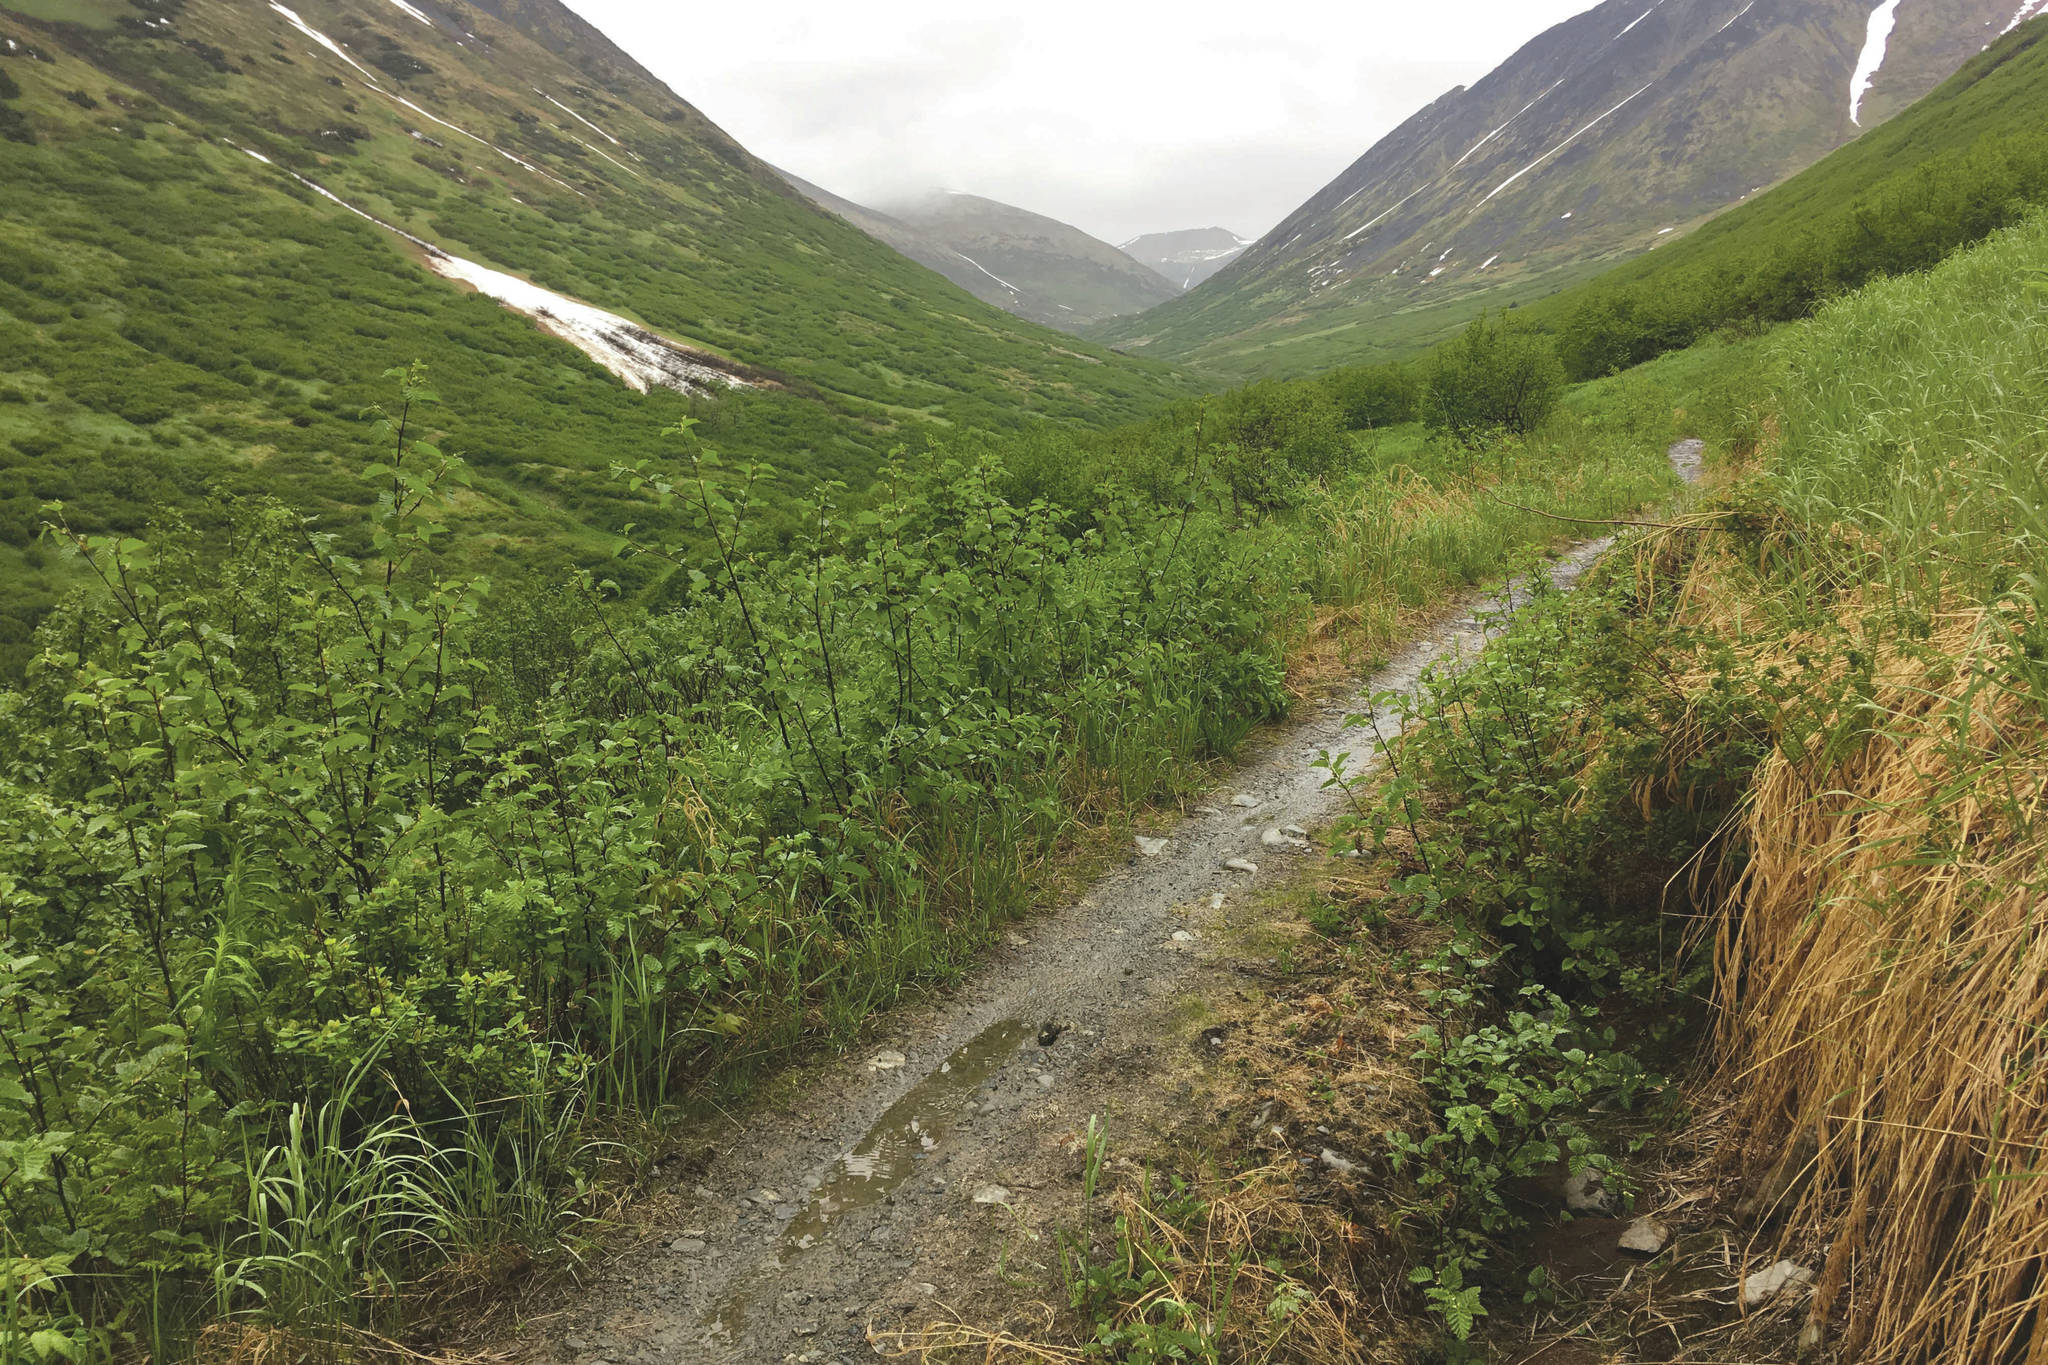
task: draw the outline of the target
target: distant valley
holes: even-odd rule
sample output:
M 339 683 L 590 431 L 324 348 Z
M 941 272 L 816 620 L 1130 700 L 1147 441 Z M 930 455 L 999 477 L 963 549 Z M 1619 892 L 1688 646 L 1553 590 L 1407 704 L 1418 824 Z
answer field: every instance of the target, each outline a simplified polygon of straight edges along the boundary
M 990 304 L 1042 324 L 1067 330 L 1144 310 L 1177 296 L 1184 287 L 1162 263 L 1127 253 L 1061 221 L 993 200 L 965 193 L 934 193 L 880 209 L 861 205 L 785 171 L 788 181 L 815 203 Z
M 1224 228 L 1209 228 L 1145 234 L 1120 244 L 1118 249 L 1147 265 L 1185 291 L 1204 282 L 1235 260 L 1253 243 Z

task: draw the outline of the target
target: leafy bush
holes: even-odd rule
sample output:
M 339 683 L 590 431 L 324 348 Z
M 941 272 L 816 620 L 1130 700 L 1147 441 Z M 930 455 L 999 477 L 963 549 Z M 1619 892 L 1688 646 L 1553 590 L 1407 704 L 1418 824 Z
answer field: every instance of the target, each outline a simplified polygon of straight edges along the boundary
M 1477 443 L 1498 432 L 1527 435 L 1554 411 L 1564 391 L 1565 373 L 1552 341 L 1503 314 L 1479 316 L 1457 338 L 1438 347 L 1423 362 L 1423 415 L 1432 429 L 1443 431 L 1466 443 Z
M 1614 1051 L 1614 1030 L 1595 1027 L 1597 1009 L 1571 1006 L 1544 987 L 1529 986 L 1501 1021 L 1459 1031 L 1426 1030 L 1416 1057 L 1442 1126 L 1419 1138 L 1400 1131 L 1387 1134 L 1394 1168 L 1414 1175 L 1424 1217 L 1435 1235 L 1433 1261 L 1410 1270 L 1410 1282 L 1420 1287 L 1454 1339 L 1464 1342 L 1485 1310 L 1477 1273 L 1488 1259 L 1494 1237 L 1522 1225 L 1509 1200 L 1510 1182 L 1548 1175 L 1561 1166 L 1574 1176 L 1585 1170 L 1612 1173 L 1615 1165 L 1584 1128 L 1583 1117 L 1599 1102 L 1630 1109 L 1643 1091 L 1658 1084 L 1631 1054 Z
M 1414 367 L 1399 363 L 1344 367 L 1330 372 L 1321 379 L 1347 428 L 1357 430 L 1395 426 L 1418 419 L 1422 385 Z
M 1230 391 L 1214 402 L 1218 463 L 1235 504 L 1266 510 L 1286 504 L 1302 481 L 1326 476 L 1339 468 L 1350 449 L 1331 400 L 1319 386 L 1306 383 L 1266 382 Z
M 1118 807 L 1162 790 L 1184 760 L 1224 749 L 1286 703 L 1273 628 L 1290 600 L 1281 545 L 1127 497 L 1071 538 L 1053 510 L 1004 503 L 994 466 L 898 464 L 871 506 L 842 522 L 825 500 L 788 553 L 764 543 L 749 519 L 763 476 L 699 453 L 632 480 L 716 551 L 650 543 L 642 556 L 686 583 L 681 610 L 651 619 L 614 609 L 604 584 L 584 579 L 560 674 L 512 686 L 481 647 L 490 638 L 515 654 L 567 624 L 559 611 L 482 630 L 486 582 L 432 571 L 440 508 L 468 471 L 414 434 L 430 395 L 413 375 L 384 437 L 390 457 L 363 470 L 377 501 L 361 552 L 262 502 L 223 510 L 218 560 L 168 529 L 151 544 L 63 533 L 102 592 L 73 600 L 46 625 L 27 688 L 0 701 L 0 1001 L 11 1019 L 0 1061 L 0 1192 L 19 1254 L 45 1268 L 44 1321 L 79 1315 L 98 1332 L 176 1324 L 176 1290 L 207 1284 L 223 1250 L 248 1244 L 219 1305 L 232 1313 L 303 1298 L 309 1314 L 376 1319 L 386 1302 L 336 1265 L 328 1289 L 294 1289 L 330 1236 L 293 1212 L 305 1180 L 276 1181 L 243 1153 L 302 1150 L 294 1125 L 319 1121 L 343 1143 L 332 1179 L 352 1190 L 378 1162 L 349 1155 L 373 1139 L 433 1168 L 461 1165 L 475 1198 L 512 1199 L 498 1177 L 516 1170 L 551 1209 L 574 1184 L 563 1160 L 497 1162 L 502 1125 L 559 1095 L 645 1110 L 861 1010 L 973 945 L 1025 903 L 1023 863 L 1062 833 L 1077 802 Z M 401 1229 L 379 1274 L 401 1275 L 450 1251 L 449 1238 Z M 172 1297 L 137 1320 L 125 1295 L 137 1279 Z M 398 1106 L 415 1127 L 375 1126 Z

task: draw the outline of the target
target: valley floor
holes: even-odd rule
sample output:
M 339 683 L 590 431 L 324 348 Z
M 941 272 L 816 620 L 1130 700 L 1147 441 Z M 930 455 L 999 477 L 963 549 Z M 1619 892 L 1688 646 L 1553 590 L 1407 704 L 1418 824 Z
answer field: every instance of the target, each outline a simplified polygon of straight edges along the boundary
M 500 1344 L 523 1358 L 591 1365 L 654 1362 L 848 1361 L 915 1348 L 931 1323 L 953 1321 L 1020 1337 L 1058 1337 L 1049 1300 L 1060 1297 L 1056 1229 L 1073 1226 L 1091 1115 L 1106 1121 L 1112 1150 L 1140 1152 L 1215 1122 L 1213 1076 L 1231 1060 L 1233 1021 L 1279 977 L 1305 927 L 1290 897 L 1332 864 L 1308 833 L 1340 812 L 1344 794 L 1326 787 L 1325 755 L 1354 752 L 1353 773 L 1378 761 L 1376 733 L 1352 719 L 1388 693 L 1412 694 L 1426 670 L 1473 656 L 1529 597 L 1524 585 L 1469 598 L 1358 688 L 1272 736 L 1221 790 L 1181 821 L 1151 828 L 1128 863 L 1075 902 L 1008 935 L 1008 947 L 945 999 L 888 1017 L 860 1055 L 802 1072 L 707 1141 L 702 1165 L 629 1213 L 635 1239 L 563 1301 Z M 1555 586 L 1569 589 L 1610 543 L 1604 538 L 1573 546 L 1548 569 Z M 1325 1175 L 1345 1162 L 1311 1128 L 1291 1136 L 1288 1156 Z M 1697 478 L 1700 442 L 1680 442 L 1670 454 L 1681 477 Z M 1389 1059 L 1407 1056 L 1406 1033 L 1381 1040 Z

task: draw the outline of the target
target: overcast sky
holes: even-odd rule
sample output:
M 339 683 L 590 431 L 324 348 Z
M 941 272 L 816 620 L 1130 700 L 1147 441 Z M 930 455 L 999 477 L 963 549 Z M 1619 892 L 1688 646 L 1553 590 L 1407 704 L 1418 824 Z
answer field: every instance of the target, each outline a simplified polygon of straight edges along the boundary
M 1251 238 L 1263 233 L 1414 110 L 1455 85 L 1471 83 L 1540 31 L 1594 3 L 1590 0 L 1311 0 L 1160 4 L 1133 0 L 742 0 L 690 5 L 664 0 L 569 0 L 570 4 L 756 154 L 838 194 L 874 206 L 936 188 L 975 193 L 1060 218 L 1115 244 L 1142 232 L 1219 225 Z

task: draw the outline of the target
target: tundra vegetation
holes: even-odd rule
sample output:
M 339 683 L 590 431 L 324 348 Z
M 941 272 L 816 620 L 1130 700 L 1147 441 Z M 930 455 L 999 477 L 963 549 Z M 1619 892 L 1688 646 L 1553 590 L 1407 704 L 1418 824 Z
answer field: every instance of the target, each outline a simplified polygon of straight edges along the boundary
M 546 592 L 503 593 L 434 552 L 470 471 L 438 442 L 436 397 L 419 369 L 397 373 L 360 478 L 368 526 L 346 538 L 271 500 L 229 497 L 130 537 L 87 534 L 53 505 L 41 545 L 91 578 L 42 624 L 23 684 L 0 696 L 0 893 L 6 1061 L 0 1101 L 0 1198 L 7 1208 L 8 1342 L 39 1355 L 174 1354 L 198 1322 L 282 1324 L 319 1340 L 403 1332 L 425 1284 L 519 1246 L 539 1256 L 575 1239 L 601 1181 L 623 1178 L 632 1143 L 802 1047 L 830 1046 L 906 989 L 944 978 L 1031 901 L 1034 874 L 1072 838 L 1181 791 L 1289 702 L 1288 656 L 1333 629 L 1365 655 L 1388 647 L 1408 619 L 1558 534 L 1544 514 L 1608 517 L 1662 497 L 1668 401 L 1648 391 L 1559 413 L 1542 437 L 1503 456 L 1407 427 L 1352 433 L 1318 384 L 1242 390 L 1070 448 L 984 437 L 898 457 L 857 497 L 828 482 L 805 493 L 794 529 L 762 519 L 774 474 L 718 455 L 683 424 L 661 454 L 616 469 L 621 488 L 661 514 L 620 549 L 634 572 L 673 579 L 674 608 L 647 612 L 609 575 L 582 572 Z
M 417 366 L 383 375 L 383 409 L 360 426 L 310 357 L 261 357 L 47 295 L 84 279 L 74 262 L 0 255 L 0 307 L 75 345 L 54 377 L 1 353 L 0 426 L 21 452 L 28 406 L 76 404 L 45 488 L 8 455 L 8 551 L 53 566 L 0 716 L 0 1356 L 38 1361 L 182 1356 L 206 1333 L 281 1332 L 312 1353 L 408 1334 L 459 1286 L 572 1253 L 669 1128 L 800 1050 L 845 1042 L 876 1009 L 959 970 L 1087 835 L 1182 794 L 1292 700 L 1289 665 L 1334 639 L 1370 659 L 1419 617 L 1590 522 L 1630 518 L 1676 491 L 1662 452 L 1675 435 L 1708 437 L 1723 471 L 1707 498 L 1615 551 L 1603 582 L 1532 611 L 1476 669 L 1425 691 L 1385 782 L 1359 787 L 1354 839 L 1391 874 L 1382 891 L 1318 913 L 1333 941 L 1368 943 L 1393 914 L 1423 928 L 1406 965 L 1430 1020 L 1414 1044 L 1420 1100 L 1379 1143 L 1374 1176 L 1397 1210 L 1381 1251 L 1459 1352 L 1500 1305 L 1543 1291 L 1514 1264 L 1512 1183 L 1561 1164 L 1626 1184 L 1626 1146 L 1723 1095 L 1730 1171 L 1781 1190 L 1763 1233 L 1821 1270 L 1813 1313 L 1869 1359 L 1996 1361 L 2041 1332 L 2041 862 L 2044 352 L 2039 140 L 1951 135 L 1953 155 L 1877 180 L 1824 165 L 1697 244 L 1523 316 L 1490 317 L 1418 360 L 1174 401 L 1123 371 L 1102 426 L 973 420 L 1004 397 L 963 381 L 959 424 L 926 423 L 903 448 L 810 459 L 841 413 L 761 394 L 675 403 L 673 428 L 607 449 L 602 401 L 574 467 L 612 532 L 515 574 L 450 541 L 481 473 L 447 436 L 534 395 L 475 369 L 446 405 Z M 1218 1196 L 1195 1183 L 1121 1209 L 1122 1261 L 1068 1257 L 1071 1296 L 1106 1360 L 1198 1359 L 1336 1309 L 1298 1217 L 1261 1203 L 1266 1245 L 1231 1312 L 1157 1317 Z M 308 421 L 264 438 L 327 481 L 317 510 L 196 467 L 147 521 L 94 495 L 235 440 L 245 395 L 303 392 Z M 1709 997 L 1712 1053 L 1667 1064 L 1673 1032 L 1626 1024 Z M 167 154 L 141 138 L 100 154 L 179 200 Z M 517 361 L 548 346 L 476 302 L 462 319 Z M 1798 271 L 1762 285 L 1765 227 L 1799 222 Z M 753 404 L 790 416 L 792 470 L 766 468 Z M 110 391 L 92 358 L 136 345 L 158 358 Z M 114 221 L 146 256 L 151 223 Z

